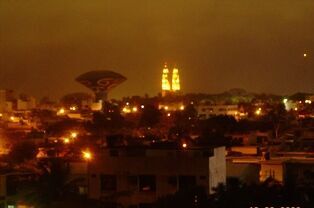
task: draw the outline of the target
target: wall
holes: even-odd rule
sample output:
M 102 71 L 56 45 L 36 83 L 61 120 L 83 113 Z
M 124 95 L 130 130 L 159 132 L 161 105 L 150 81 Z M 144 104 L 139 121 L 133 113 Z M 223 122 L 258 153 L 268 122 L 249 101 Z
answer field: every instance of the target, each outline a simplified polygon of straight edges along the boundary
M 208 189 L 209 194 L 212 194 L 214 191 L 212 189 L 222 183 L 223 184 L 227 183 L 226 182 L 226 161 L 225 157 L 226 153 L 225 147 L 214 148 L 214 156 L 209 158 L 209 191 Z

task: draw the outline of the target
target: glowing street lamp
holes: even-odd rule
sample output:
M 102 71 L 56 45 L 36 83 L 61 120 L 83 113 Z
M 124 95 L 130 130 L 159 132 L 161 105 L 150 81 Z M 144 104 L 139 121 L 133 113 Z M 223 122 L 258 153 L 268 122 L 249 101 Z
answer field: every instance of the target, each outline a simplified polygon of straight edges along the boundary
M 71 137 L 73 138 L 77 138 L 78 134 L 77 132 L 71 132 Z
M 87 151 L 82 151 L 82 155 L 84 160 L 89 161 L 92 159 L 92 153 L 90 151 L 86 150 Z
M 132 110 L 133 112 L 137 112 L 138 111 L 137 107 L 133 107 Z
M 66 109 L 62 108 L 58 110 L 57 115 L 64 115 L 65 114 L 65 110 Z
M 257 116 L 261 115 L 261 113 L 262 109 L 260 108 L 258 108 L 255 112 L 255 113 Z
M 65 144 L 69 144 L 70 143 L 70 139 L 68 138 L 63 138 L 64 145 Z
M 76 111 L 77 109 L 77 107 L 75 106 L 71 106 L 70 109 L 72 111 Z
M 92 156 L 93 157 L 91 152 L 88 150 L 84 150 L 86 151 L 82 151 L 82 158 L 86 161 L 87 167 L 87 173 L 86 171 L 87 177 L 86 175 L 87 179 L 87 189 L 88 193 L 87 193 L 89 196 L 90 186 L 90 180 L 89 182 L 90 175 L 89 177 L 90 173 L 90 163 L 88 163 L 92 160 Z
M 182 146 L 183 148 L 187 148 L 187 143 L 183 143 Z
M 286 98 L 285 99 L 284 97 L 283 102 L 285 105 L 288 101 L 288 99 Z

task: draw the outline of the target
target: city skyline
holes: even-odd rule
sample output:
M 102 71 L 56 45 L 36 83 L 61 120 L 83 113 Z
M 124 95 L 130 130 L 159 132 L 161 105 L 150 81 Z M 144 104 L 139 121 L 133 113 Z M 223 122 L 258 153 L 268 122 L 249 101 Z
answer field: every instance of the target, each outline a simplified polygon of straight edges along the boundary
M 74 81 L 76 76 L 91 70 L 112 70 L 125 75 L 129 79 L 110 94 L 110 98 L 118 98 L 129 95 L 155 95 L 160 92 L 160 71 L 164 62 L 176 63 L 180 71 L 183 93 L 197 92 L 208 93 L 219 93 L 232 88 L 243 88 L 250 91 L 283 94 L 291 94 L 298 91 L 313 92 L 314 87 L 311 79 L 314 75 L 313 65 L 314 32 L 310 26 L 314 19 L 314 2 L 308 1 L 263 2 L 263 4 L 245 0 L 235 2 L 221 1 L 194 1 L 180 2 L 176 1 L 144 2 L 135 3 L 111 1 L 96 1 L 89 3 L 82 1 L 71 2 L 67 1 L 47 1 L 43 4 L 36 0 L 30 1 L 1 1 L 0 12 L 1 33 L 0 52 L 0 88 L 12 89 L 39 97 L 47 96 L 58 98 L 65 94 L 76 91 L 89 91 Z

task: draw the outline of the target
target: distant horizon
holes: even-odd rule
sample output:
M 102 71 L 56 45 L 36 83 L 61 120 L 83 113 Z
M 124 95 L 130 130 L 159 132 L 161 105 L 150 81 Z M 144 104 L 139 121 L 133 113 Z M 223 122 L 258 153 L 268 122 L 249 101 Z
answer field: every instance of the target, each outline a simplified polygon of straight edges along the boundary
M 255 94 L 259 95 L 266 94 L 264 95 L 285 96 L 291 96 L 299 93 L 304 94 L 314 95 L 314 92 L 302 92 L 298 91 L 288 94 L 280 94 L 268 92 L 256 92 L 250 91 L 246 89 L 240 88 L 231 88 L 231 89 L 220 92 L 181 92 L 180 95 L 185 96 L 185 95 L 194 94 L 216 95 L 220 95 L 221 94 L 226 93 L 232 90 L 243 90 L 247 92 L 249 94 Z M 28 96 L 31 96 L 39 100 L 43 98 L 47 97 L 53 101 L 60 100 L 63 96 L 74 93 L 84 93 L 92 95 L 94 94 L 91 90 L 85 89 L 87 90 L 78 91 L 74 91 L 66 93 L 56 98 L 52 96 L 47 95 L 49 96 L 44 95 L 39 97 L 35 95 L 29 93 L 17 91 L 13 89 L 4 88 L 0 88 L 0 90 L 13 90 L 13 93 L 16 97 L 22 94 L 24 94 Z M 108 100 L 115 99 L 122 99 L 126 97 L 131 97 L 136 96 L 145 97 L 143 96 L 147 95 L 150 97 L 157 97 L 161 91 L 153 95 L 146 93 L 142 94 L 144 95 L 135 94 L 127 95 L 120 97 L 111 97 L 111 92 L 108 93 Z

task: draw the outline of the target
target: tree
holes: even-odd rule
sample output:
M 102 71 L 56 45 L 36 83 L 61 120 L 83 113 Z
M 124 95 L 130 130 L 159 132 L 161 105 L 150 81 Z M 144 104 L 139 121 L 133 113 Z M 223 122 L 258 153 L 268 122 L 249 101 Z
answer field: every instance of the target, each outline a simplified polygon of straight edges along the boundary
M 214 133 L 219 135 L 223 135 L 235 129 L 237 122 L 234 117 L 230 116 L 222 115 L 218 115 L 220 116 L 216 116 L 206 119 L 208 120 L 201 121 L 200 126 L 203 133 L 203 135 L 207 135 L 209 133 Z
M 27 187 L 27 192 L 19 198 L 27 203 L 35 206 L 36 207 L 44 207 L 42 208 L 55 207 L 55 202 L 68 202 L 73 201 L 73 199 L 84 201 L 86 201 L 84 197 L 78 195 L 78 191 L 76 185 L 79 181 L 80 183 L 85 179 L 81 178 L 77 178 L 73 179 L 69 177 L 69 168 L 67 164 L 63 159 L 56 158 L 53 158 L 43 161 L 38 164 L 38 168 L 41 170 L 41 174 L 39 175 L 38 180 L 33 183 L 31 187 Z
M 274 107 L 266 116 L 266 120 L 271 123 L 272 123 L 274 134 L 275 138 L 278 139 L 279 137 L 280 131 L 287 125 L 288 119 L 287 115 L 288 115 L 284 105 L 283 104 L 279 104 L 275 106 Z
M 93 118 L 91 123 L 87 123 L 86 127 L 93 132 L 98 135 L 103 135 L 107 132 L 111 132 L 117 130 L 118 130 L 125 126 L 125 120 L 123 116 L 121 115 L 119 110 L 117 106 L 110 106 L 106 105 L 106 107 L 103 112 L 97 112 L 93 113 Z
M 160 110 L 158 110 L 155 106 L 151 105 L 146 105 L 142 113 L 140 120 L 140 126 L 147 127 L 152 127 L 159 123 L 162 114 L 161 114 Z
M 18 142 L 20 143 L 16 143 L 12 148 L 9 154 L 9 158 L 12 163 L 21 163 L 35 158 L 38 150 L 35 144 L 31 142 Z
M 84 101 L 88 102 L 92 102 L 92 98 L 93 99 L 91 95 L 87 93 L 81 92 L 75 92 L 77 93 L 72 93 L 65 95 L 61 98 L 61 101 L 62 105 L 69 107 L 73 105 L 79 107 L 79 108 L 84 107 L 82 104 Z

